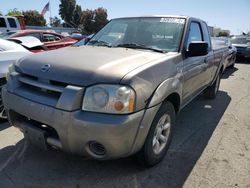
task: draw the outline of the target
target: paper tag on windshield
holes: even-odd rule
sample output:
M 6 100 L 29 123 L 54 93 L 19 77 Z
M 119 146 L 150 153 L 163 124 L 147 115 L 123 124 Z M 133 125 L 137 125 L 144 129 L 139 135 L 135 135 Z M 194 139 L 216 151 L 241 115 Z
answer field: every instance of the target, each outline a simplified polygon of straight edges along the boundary
M 183 24 L 184 24 L 185 20 L 184 19 L 176 18 L 161 18 L 160 22 L 172 23 Z

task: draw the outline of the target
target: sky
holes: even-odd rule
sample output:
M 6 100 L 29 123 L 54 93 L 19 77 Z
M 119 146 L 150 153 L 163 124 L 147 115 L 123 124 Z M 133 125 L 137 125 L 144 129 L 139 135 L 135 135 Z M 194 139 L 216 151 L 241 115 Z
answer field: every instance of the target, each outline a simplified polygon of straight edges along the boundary
M 130 16 L 153 15 L 162 15 L 166 14 L 183 15 L 191 16 L 200 18 L 207 22 L 209 26 L 218 27 L 225 29 L 230 30 L 232 34 L 241 34 L 241 32 L 246 32 L 250 31 L 250 0 L 178 0 L 126 0 L 122 1 L 116 0 L 76 0 L 77 4 L 81 5 L 82 9 L 95 9 L 99 7 L 107 8 L 108 14 L 108 19 L 119 17 Z M 37 10 L 40 12 L 49 0 L 0 0 L 0 12 L 5 14 L 11 9 L 17 8 L 19 10 Z M 52 17 L 56 16 L 60 17 L 58 12 L 60 1 L 58 0 L 50 0 L 50 5 Z M 48 11 L 45 16 L 48 20 L 50 14 Z

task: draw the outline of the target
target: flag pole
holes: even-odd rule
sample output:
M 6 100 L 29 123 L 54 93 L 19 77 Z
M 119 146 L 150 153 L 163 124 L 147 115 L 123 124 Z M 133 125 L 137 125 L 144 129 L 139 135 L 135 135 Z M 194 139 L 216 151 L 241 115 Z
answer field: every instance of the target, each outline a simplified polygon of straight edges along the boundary
M 52 10 L 51 5 L 51 0 L 49 0 L 49 4 L 50 18 L 50 27 L 52 27 L 51 23 L 52 17 L 51 8 Z

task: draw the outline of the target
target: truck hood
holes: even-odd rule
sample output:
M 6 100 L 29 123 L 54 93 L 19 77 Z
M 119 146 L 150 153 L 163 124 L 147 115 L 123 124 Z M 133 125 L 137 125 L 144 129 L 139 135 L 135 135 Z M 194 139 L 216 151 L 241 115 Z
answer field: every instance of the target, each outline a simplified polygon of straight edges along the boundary
M 32 55 L 21 60 L 16 64 L 16 71 L 41 78 L 82 86 L 86 86 L 98 83 L 119 83 L 124 76 L 131 71 L 145 64 L 161 58 L 169 57 L 171 55 L 148 51 L 122 48 L 94 47 L 95 46 L 84 46 L 80 47 L 70 47 L 52 51 L 44 52 Z M 42 69 L 45 65 L 46 70 Z

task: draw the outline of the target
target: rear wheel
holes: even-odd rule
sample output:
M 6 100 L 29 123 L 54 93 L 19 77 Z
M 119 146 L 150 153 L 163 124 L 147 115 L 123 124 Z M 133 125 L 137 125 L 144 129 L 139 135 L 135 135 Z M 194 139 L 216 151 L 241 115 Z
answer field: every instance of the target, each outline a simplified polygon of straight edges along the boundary
M 236 57 L 234 57 L 233 60 L 233 64 L 230 65 L 229 68 L 234 68 L 235 67 Z
M 228 67 L 230 68 L 234 68 L 235 64 L 234 62 L 233 64 Z
M 139 153 L 137 154 L 137 158 L 141 164 L 142 163 L 145 166 L 150 167 L 155 165 L 161 161 L 164 157 L 170 144 L 172 138 L 173 126 L 174 128 L 176 114 L 175 113 L 174 106 L 169 102 L 165 102 L 161 107 L 157 113 L 154 119 L 143 147 Z
M 204 94 L 206 98 L 210 99 L 214 99 L 216 96 L 218 92 L 220 84 L 220 77 L 221 79 L 220 73 L 219 73 L 214 83 L 212 83 L 214 84 L 210 86 L 204 90 Z
M 2 85 L 0 88 L 0 120 L 6 120 L 7 118 L 6 112 L 4 108 L 4 106 L 2 100 Z

